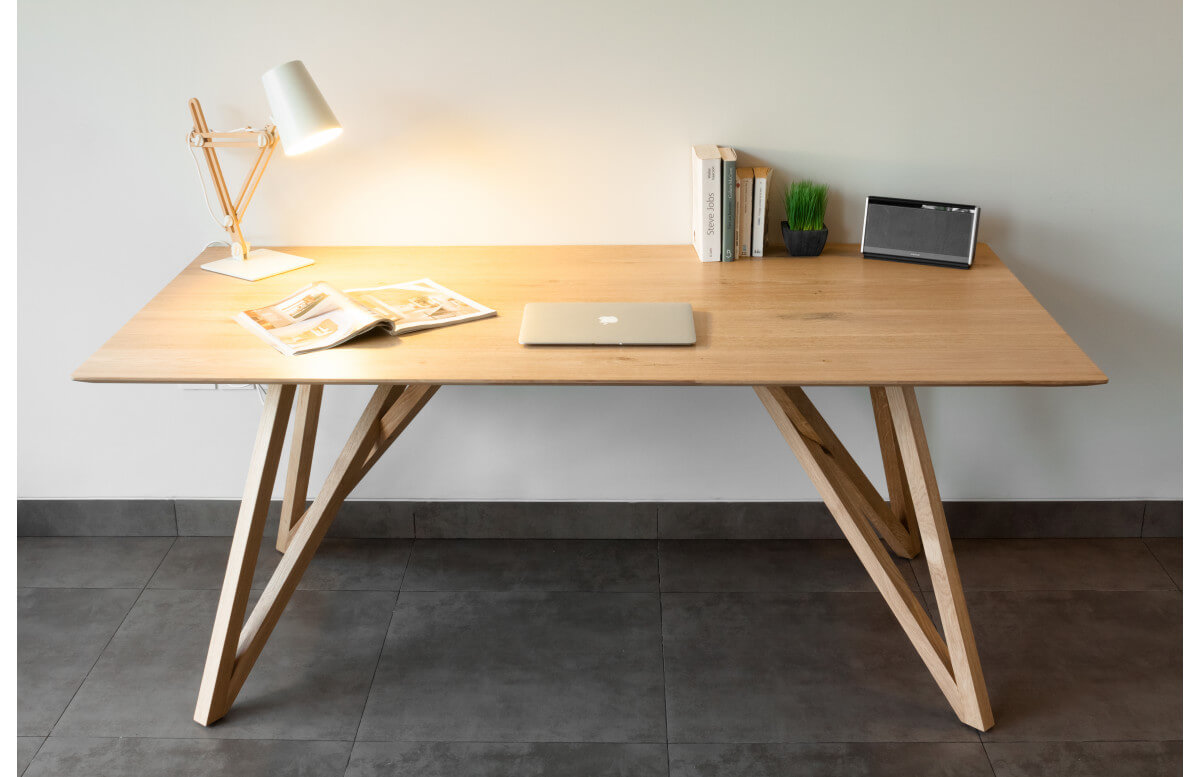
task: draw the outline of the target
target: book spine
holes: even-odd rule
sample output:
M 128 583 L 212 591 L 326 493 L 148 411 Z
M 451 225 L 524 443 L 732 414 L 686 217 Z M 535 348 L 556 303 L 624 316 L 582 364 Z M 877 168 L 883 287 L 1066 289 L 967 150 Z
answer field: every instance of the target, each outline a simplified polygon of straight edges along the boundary
M 754 177 L 743 175 L 738 176 L 736 188 L 737 211 L 736 220 L 736 252 L 739 257 L 751 257 L 751 229 L 753 213 L 753 191 Z
M 700 260 L 706 262 L 721 261 L 721 162 L 720 158 L 701 159 L 694 156 L 693 161 L 693 243 Z
M 694 150 L 691 158 L 692 172 L 692 243 L 699 258 L 703 259 L 701 235 L 701 211 L 700 207 L 702 199 L 701 172 L 701 161 L 697 158 Z
M 767 179 L 755 176 L 754 181 L 753 218 L 751 253 L 753 257 L 760 257 L 764 255 L 767 188 Z
M 721 235 L 721 215 L 720 210 L 721 188 L 721 162 L 719 158 L 702 160 L 702 234 L 702 261 L 720 261 Z
M 735 182 L 735 258 L 739 258 L 744 255 L 742 249 L 745 230 L 743 216 L 744 188 L 742 181 L 739 177 Z
M 735 236 L 736 204 L 736 160 L 722 160 L 722 253 L 722 261 L 731 262 L 736 258 L 737 246 Z

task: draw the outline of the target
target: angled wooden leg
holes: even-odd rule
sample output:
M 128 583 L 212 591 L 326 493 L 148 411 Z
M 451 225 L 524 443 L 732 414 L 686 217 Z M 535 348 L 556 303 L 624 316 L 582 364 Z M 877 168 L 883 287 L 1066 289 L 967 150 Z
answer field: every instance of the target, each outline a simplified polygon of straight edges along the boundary
M 438 385 L 412 385 L 405 388 L 380 421 L 380 438 L 368 456 L 361 473 L 355 481 L 355 485 L 385 452 L 395 439 L 402 433 L 438 390 Z
M 379 423 L 379 439 L 374 446 L 357 474 L 348 473 L 343 482 L 343 487 L 347 495 L 351 491 L 385 452 L 391 444 L 407 427 L 410 422 L 432 397 L 439 387 L 435 385 L 413 385 L 404 389 L 399 397 L 395 399 Z M 299 527 L 301 518 L 292 528 L 287 541 L 288 543 Z
M 231 706 L 337 512 L 350 490 L 365 474 L 367 464 L 375 461 L 429 399 L 436 387 L 408 387 L 381 386 L 374 393 L 311 507 L 305 513 L 292 535 L 287 549 L 253 610 L 241 628 L 228 672 L 224 677 L 225 696 L 205 707 L 205 714 L 201 715 L 199 706 L 196 721 L 207 725 L 223 716 Z
M 900 454 L 890 407 L 884 386 L 871 386 L 870 393 L 889 497 L 890 508 L 909 538 L 908 549 L 913 552 L 906 557 L 912 558 L 921 552 L 921 542 L 911 495 Z
M 928 566 L 950 655 L 954 675 L 961 697 L 961 720 L 978 729 L 986 730 L 994 724 L 993 717 L 950 537 L 915 394 L 913 387 L 887 386 L 886 396 L 892 415 L 898 444 L 924 546 Z
M 286 431 L 289 412 L 296 387 L 288 385 L 272 385 L 269 389 L 262 413 L 230 552 L 195 712 L 195 719 L 206 726 L 224 715 L 237 642 L 241 629 L 265 523 L 266 515 Z
M 957 716 L 961 719 L 959 694 L 947 648 L 917 596 L 911 589 L 867 519 L 854 507 L 853 485 L 841 474 L 827 441 L 823 441 L 804 420 L 792 399 L 803 394 L 797 389 L 761 386 L 754 389 L 825 502 L 848 541 Z M 795 420 L 801 418 L 800 426 Z
M 281 553 L 286 551 L 288 540 L 295 526 L 299 521 L 306 507 L 307 494 L 318 421 L 323 391 L 323 385 L 301 385 L 297 391 L 292 444 L 289 456 L 282 507 L 275 548 Z
M 903 525 L 833 432 L 804 392 L 797 387 L 784 387 L 779 390 L 790 400 L 785 406 L 791 421 L 807 437 L 820 443 L 834 463 L 833 475 L 846 483 L 851 506 L 868 519 L 878 534 L 897 555 L 910 559 L 919 552 L 919 543 Z

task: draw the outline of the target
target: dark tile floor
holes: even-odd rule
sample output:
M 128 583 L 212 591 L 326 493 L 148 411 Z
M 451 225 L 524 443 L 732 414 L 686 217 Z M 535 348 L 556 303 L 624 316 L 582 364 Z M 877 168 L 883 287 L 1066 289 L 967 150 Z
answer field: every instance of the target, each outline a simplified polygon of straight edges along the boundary
M 19 771 L 34 777 L 174 775 L 421 775 L 425 777 L 663 775 L 763 777 L 794 775 L 1177 775 L 1182 773 L 1182 542 L 1174 539 L 962 540 L 955 543 L 998 724 L 983 735 L 958 723 L 844 541 L 327 540 L 228 717 L 209 729 L 193 724 L 191 716 L 229 538 L 20 538 L 19 543 Z M 920 561 L 900 564 L 912 587 L 932 602 L 926 568 Z M 264 548 L 258 568 L 258 590 L 278 556 Z

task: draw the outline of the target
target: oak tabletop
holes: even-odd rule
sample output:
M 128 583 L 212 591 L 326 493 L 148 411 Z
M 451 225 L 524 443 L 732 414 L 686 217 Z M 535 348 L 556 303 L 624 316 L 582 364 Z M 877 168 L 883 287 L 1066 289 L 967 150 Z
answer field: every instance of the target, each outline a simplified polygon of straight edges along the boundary
M 200 270 L 199 265 L 226 255 L 228 248 L 204 251 L 74 373 L 75 380 L 96 382 L 175 383 L 758 385 L 1082 385 L 1105 383 L 1107 378 L 986 244 L 979 243 L 974 267 L 966 270 L 862 259 L 856 245 L 829 245 L 818 258 L 773 257 L 701 264 L 691 246 L 305 247 L 275 249 L 314 259 L 312 266 L 253 283 Z M 232 319 L 237 312 L 269 304 L 318 279 L 342 289 L 400 282 L 427 277 L 498 311 L 497 317 L 394 337 L 378 330 L 331 350 L 292 357 L 279 354 Z M 690 301 L 695 311 L 697 344 L 689 347 L 605 346 L 601 347 L 523 346 L 516 342 L 525 303 L 547 301 Z

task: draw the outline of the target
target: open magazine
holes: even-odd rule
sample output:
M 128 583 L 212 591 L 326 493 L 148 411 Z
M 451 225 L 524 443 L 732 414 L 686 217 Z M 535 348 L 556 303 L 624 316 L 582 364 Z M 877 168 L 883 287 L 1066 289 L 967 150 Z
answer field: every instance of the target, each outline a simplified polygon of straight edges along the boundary
M 295 355 L 337 346 L 371 329 L 382 326 L 393 335 L 452 324 L 496 315 L 496 311 L 481 305 L 426 278 L 405 283 L 341 291 L 324 282 L 312 283 L 273 305 L 239 313 L 234 319 L 284 354 Z

